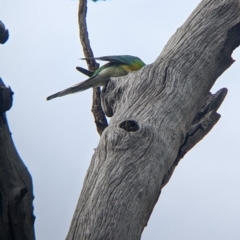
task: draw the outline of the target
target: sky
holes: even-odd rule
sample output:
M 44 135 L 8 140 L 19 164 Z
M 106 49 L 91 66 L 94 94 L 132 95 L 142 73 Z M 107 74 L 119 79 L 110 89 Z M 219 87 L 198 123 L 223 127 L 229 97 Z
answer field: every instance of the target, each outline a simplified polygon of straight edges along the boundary
M 0 46 L 0 76 L 6 84 L 10 86 L 14 92 L 14 105 L 7 115 L 14 142 L 21 157 L 32 175 L 35 195 L 34 206 L 36 238 L 42 240 L 65 239 L 90 161 L 99 139 L 91 112 L 92 90 L 60 98 L 47 102 L 46 97 L 58 91 L 84 80 L 84 76 L 75 70 L 76 66 L 86 67 L 86 62 L 79 60 L 83 55 L 79 39 L 77 22 L 78 1 L 70 0 L 0 0 L 0 18 L 9 30 L 10 38 L 6 44 Z M 240 239 L 239 223 L 240 219 L 240 194 L 239 190 L 240 180 L 240 149 L 239 145 L 240 131 L 239 125 L 240 119 L 239 94 L 240 48 L 232 54 L 236 62 L 217 80 L 211 92 L 215 92 L 222 87 L 228 88 L 229 92 L 219 111 L 222 117 L 212 131 L 185 156 L 176 169 L 170 181 L 163 190 L 149 221 L 142 235 L 142 240 L 173 240 L 177 239 L 192 240 L 213 240 Z M 183 23 L 200 1 L 196 0 L 181 1 L 177 0 L 160 1 L 152 0 L 110 0 L 95 3 L 89 0 L 87 20 L 90 42 L 95 56 L 126 54 L 138 56 L 147 64 L 154 62 L 168 40 Z

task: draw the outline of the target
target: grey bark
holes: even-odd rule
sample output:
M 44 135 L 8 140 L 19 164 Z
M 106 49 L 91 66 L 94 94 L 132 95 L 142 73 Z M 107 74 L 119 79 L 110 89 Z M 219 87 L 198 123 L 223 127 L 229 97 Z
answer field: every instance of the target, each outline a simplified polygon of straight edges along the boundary
M 155 62 L 143 68 L 139 71 L 131 73 L 124 77 L 111 79 L 107 84 L 102 94 L 102 102 L 105 113 L 112 118 L 108 126 L 103 133 L 91 161 L 69 231 L 66 239 L 97 240 L 135 240 L 140 239 L 143 230 L 147 223 L 160 194 L 162 188 L 167 183 L 180 159 L 199 141 L 208 133 L 221 116 L 216 112 L 227 92 L 225 88 L 214 94 L 209 94 L 210 90 L 216 80 L 234 61 L 231 57 L 232 52 L 240 43 L 240 0 L 203 0 L 197 7 L 186 21 L 170 39 Z
M 6 88 L 1 79 L 0 80 L 0 240 L 35 240 L 34 229 L 34 224 L 33 207 L 32 203 L 33 199 L 33 189 L 31 176 L 17 152 L 11 137 L 11 133 L 9 129 L 5 112 L 11 108 L 12 104 L 12 94 L 11 88 Z
M 4 24 L 1 20 L 0 22 L 0 44 L 3 44 L 7 42 L 5 41 L 7 41 L 9 37 L 9 33 L 7 29 L 6 29 Z
M 6 112 L 12 108 L 13 94 L 11 88 L 7 88 L 0 77 L 0 240 L 35 240 L 34 227 L 34 222 L 35 218 L 33 214 L 33 207 L 32 203 L 34 198 L 33 193 L 33 189 L 31 176 L 28 171 L 28 170 L 21 159 L 14 145 L 8 125 L 6 114 Z M 5 43 L 8 39 L 9 33 L 4 24 L 0 20 L 0 43 Z

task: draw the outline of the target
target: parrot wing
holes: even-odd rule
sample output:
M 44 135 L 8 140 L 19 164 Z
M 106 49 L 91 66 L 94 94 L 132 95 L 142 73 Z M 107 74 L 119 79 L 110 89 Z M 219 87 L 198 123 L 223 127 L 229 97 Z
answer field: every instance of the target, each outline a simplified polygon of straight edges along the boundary
M 114 55 L 112 56 L 106 56 L 94 58 L 95 57 L 82 58 L 80 59 L 86 60 L 90 60 L 94 59 L 98 60 L 107 61 L 114 63 L 124 64 L 128 65 L 134 63 L 134 62 L 138 62 L 142 64 L 144 67 L 145 63 L 139 58 L 134 56 L 128 55 Z
M 92 72 L 84 68 L 77 66 L 76 69 L 80 72 L 90 77 L 95 73 L 93 72 Z

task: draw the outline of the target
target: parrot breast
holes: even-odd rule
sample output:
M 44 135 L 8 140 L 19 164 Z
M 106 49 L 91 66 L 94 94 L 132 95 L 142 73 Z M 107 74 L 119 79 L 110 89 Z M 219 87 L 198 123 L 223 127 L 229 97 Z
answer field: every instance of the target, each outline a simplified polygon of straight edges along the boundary
M 126 65 L 125 64 L 120 66 L 124 69 L 124 70 L 128 72 L 135 71 L 136 71 L 142 68 L 145 64 L 143 62 L 135 61 L 130 64 Z
M 100 86 L 104 86 L 106 82 L 106 80 L 112 77 L 118 77 L 126 75 L 128 72 L 128 71 L 119 66 L 109 66 L 106 68 L 104 68 L 99 71 L 97 75 L 93 76 L 92 79 L 94 82 L 93 86 L 95 87 Z

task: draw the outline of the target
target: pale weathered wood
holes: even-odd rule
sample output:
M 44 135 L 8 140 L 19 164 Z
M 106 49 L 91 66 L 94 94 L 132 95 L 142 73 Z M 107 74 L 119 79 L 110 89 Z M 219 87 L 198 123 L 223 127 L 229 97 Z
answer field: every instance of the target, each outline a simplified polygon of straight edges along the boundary
M 137 72 L 131 73 L 124 77 L 112 79 L 108 82 L 102 96 L 102 101 L 105 112 L 108 116 L 112 116 L 109 126 L 105 129 L 91 161 L 69 231 L 66 239 L 97 240 L 139 240 L 143 230 L 146 225 L 163 186 L 167 183 L 175 167 L 183 155 L 209 132 L 220 116 L 216 111 L 226 95 L 226 88 L 213 95 L 209 94 L 210 89 L 218 77 L 234 62 L 231 56 L 232 51 L 240 44 L 240 0 L 203 0 L 183 25 L 171 38 L 156 61 Z

